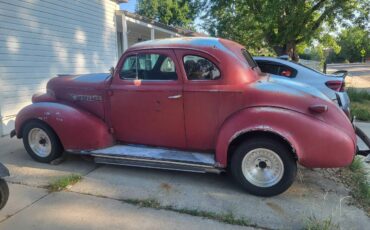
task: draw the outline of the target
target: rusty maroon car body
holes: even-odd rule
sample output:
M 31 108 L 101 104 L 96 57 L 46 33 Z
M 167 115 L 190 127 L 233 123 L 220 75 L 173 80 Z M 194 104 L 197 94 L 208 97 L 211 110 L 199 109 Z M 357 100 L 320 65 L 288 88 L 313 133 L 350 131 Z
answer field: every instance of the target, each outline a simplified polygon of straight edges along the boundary
M 223 169 L 228 166 L 232 147 L 243 139 L 255 135 L 272 135 L 288 144 L 297 162 L 307 167 L 342 167 L 350 164 L 355 154 L 356 139 L 353 127 L 343 111 L 319 92 L 308 87 L 270 79 L 268 75 L 264 75 L 243 56 L 244 47 L 231 41 L 213 38 L 177 38 L 142 42 L 128 49 L 121 57 L 113 74 L 68 75 L 55 77 L 48 82 L 46 94 L 33 95 L 33 103 L 20 111 L 16 119 L 16 135 L 22 139 L 22 129 L 30 120 L 38 120 L 48 125 L 55 133 L 64 149 L 69 152 L 80 153 L 107 148 L 119 144 L 131 144 L 162 147 L 172 149 L 213 153 L 215 160 L 215 167 Z M 177 80 L 156 80 L 122 79 L 119 74 L 125 61 L 129 56 L 148 53 L 163 54 L 174 61 Z M 188 80 L 183 60 L 186 55 L 197 55 L 210 61 L 219 69 L 220 78 L 213 80 Z

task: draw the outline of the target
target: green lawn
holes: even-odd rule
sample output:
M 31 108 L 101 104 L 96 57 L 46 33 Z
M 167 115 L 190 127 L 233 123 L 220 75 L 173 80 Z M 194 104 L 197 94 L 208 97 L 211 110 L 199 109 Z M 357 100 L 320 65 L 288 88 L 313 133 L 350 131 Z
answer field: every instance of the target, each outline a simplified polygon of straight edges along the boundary
M 367 91 L 352 89 L 354 88 L 349 88 L 348 91 L 347 91 L 351 101 L 351 114 L 356 117 L 357 120 L 366 121 L 370 121 L 370 95 Z

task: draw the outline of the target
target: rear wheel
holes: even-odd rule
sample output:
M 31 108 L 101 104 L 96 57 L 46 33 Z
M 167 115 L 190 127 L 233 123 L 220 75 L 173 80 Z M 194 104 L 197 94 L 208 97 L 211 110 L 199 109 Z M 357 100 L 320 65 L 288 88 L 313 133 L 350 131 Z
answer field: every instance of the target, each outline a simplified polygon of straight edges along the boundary
M 37 121 L 30 121 L 24 126 L 23 131 L 23 142 L 26 149 L 30 156 L 37 161 L 45 163 L 48 163 L 62 155 L 63 150 L 62 146 L 57 136 L 51 128 L 47 125 L 41 122 Z
M 295 178 L 297 170 L 297 166 L 290 150 L 282 143 L 274 139 L 264 138 L 253 138 L 241 144 L 236 150 L 232 156 L 231 163 L 231 171 L 233 176 L 246 191 L 252 194 L 260 196 L 272 196 L 277 195 L 287 190 L 293 182 Z
M 0 179 L 0 210 L 4 207 L 8 200 L 9 194 L 9 189 L 7 184 L 5 180 L 4 179 Z

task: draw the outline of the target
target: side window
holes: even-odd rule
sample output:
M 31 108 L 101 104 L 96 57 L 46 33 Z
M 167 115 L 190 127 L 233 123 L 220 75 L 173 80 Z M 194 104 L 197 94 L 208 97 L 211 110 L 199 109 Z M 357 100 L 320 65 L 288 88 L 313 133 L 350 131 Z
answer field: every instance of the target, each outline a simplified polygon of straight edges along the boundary
M 278 73 L 278 66 L 271 64 L 263 62 L 257 62 L 259 67 L 260 68 L 262 72 L 267 73 L 273 74 L 277 75 Z
M 296 72 L 298 72 L 294 69 L 284 65 L 281 65 L 279 66 L 278 75 L 286 77 L 292 78 L 296 76 Z
M 198 56 L 190 55 L 188 55 L 183 57 L 184 66 L 187 76 L 188 80 L 216 80 L 220 78 L 221 76 L 219 69 L 210 61 L 202 57 Z
M 137 59 L 137 56 L 130 56 L 126 58 L 122 68 L 120 72 L 120 77 L 123 79 L 135 79 L 137 74 L 137 67 L 136 63 Z
M 261 61 L 257 61 L 258 65 L 260 68 L 262 72 L 281 76 L 286 77 L 292 78 L 296 76 L 297 72 L 298 71 L 288 66 L 270 62 Z
M 172 59 L 166 55 L 158 54 L 140 54 L 138 55 L 130 56 L 126 58 L 120 72 L 120 77 L 123 79 L 128 79 L 151 80 L 177 80 L 178 78 L 176 72 L 175 65 Z
M 163 61 L 163 62 L 160 68 L 161 72 L 175 72 L 175 65 L 172 59 L 168 57 Z

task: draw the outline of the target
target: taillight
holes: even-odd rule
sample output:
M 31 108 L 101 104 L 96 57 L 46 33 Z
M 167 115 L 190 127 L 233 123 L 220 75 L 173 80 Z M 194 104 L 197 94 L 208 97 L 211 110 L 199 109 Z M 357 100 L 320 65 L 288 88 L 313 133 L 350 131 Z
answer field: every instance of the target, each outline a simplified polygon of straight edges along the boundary
M 325 83 L 327 87 L 335 91 L 340 92 L 344 92 L 345 88 L 345 83 L 344 81 L 340 81 L 334 80 L 332 81 L 328 81 Z
M 323 113 L 327 111 L 328 110 L 328 106 L 327 105 L 323 105 L 319 104 L 321 105 L 313 105 L 309 106 L 309 110 L 316 113 Z

